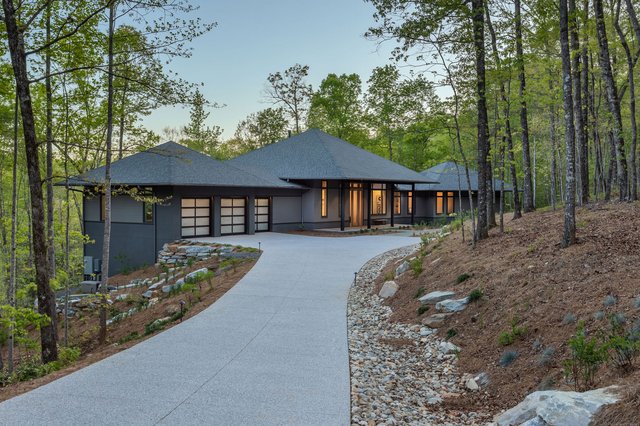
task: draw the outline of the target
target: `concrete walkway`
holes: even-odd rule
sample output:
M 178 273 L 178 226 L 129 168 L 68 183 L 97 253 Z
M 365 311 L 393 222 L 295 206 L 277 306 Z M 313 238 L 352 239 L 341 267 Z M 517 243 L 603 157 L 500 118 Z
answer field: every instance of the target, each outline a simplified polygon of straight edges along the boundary
M 255 247 L 261 241 L 264 254 L 252 270 L 233 288 L 213 305 L 195 317 L 133 347 L 35 390 L 0 404 L 0 425 L 179 425 L 198 424 L 221 425 L 268 425 L 285 424 L 308 425 L 348 425 L 350 418 L 350 395 L 346 313 L 347 296 L 354 274 L 367 260 L 384 251 L 416 243 L 419 239 L 393 235 L 330 238 L 268 233 L 259 235 L 220 238 L 216 241 Z

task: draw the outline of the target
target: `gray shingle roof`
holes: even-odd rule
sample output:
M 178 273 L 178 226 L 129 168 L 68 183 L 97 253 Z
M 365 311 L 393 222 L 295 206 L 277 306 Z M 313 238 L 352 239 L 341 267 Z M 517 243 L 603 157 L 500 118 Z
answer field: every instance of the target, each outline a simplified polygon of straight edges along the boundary
M 453 162 L 443 162 L 419 173 L 427 179 L 438 183 L 424 184 L 418 184 L 414 187 L 416 191 L 456 191 L 460 188 L 466 192 L 468 188 L 465 169 L 463 165 L 457 165 Z M 472 190 L 477 192 L 478 188 L 478 173 L 476 170 L 469 168 L 469 174 Z M 501 179 L 494 179 L 494 187 L 496 191 L 500 190 Z M 511 185 L 505 182 L 504 187 L 504 191 L 511 191 Z M 399 189 L 404 190 L 411 190 L 406 185 L 402 185 Z M 458 181 L 458 173 L 460 178 Z
M 383 182 L 433 182 L 432 180 L 405 167 L 357 147 L 343 140 L 316 129 L 311 129 L 302 133 L 276 143 L 271 144 L 228 161 L 228 163 L 246 170 L 263 170 L 284 179 L 299 180 L 315 180 L 319 179 L 334 180 L 359 180 Z
M 284 181 L 272 175 L 260 173 L 259 175 L 235 167 L 230 164 L 224 163 L 174 142 L 167 142 L 142 152 L 137 153 L 112 163 L 112 185 L 183 186 L 209 186 L 287 188 L 303 188 L 298 185 Z M 92 186 L 104 182 L 104 166 L 70 178 L 69 185 L 74 186 Z

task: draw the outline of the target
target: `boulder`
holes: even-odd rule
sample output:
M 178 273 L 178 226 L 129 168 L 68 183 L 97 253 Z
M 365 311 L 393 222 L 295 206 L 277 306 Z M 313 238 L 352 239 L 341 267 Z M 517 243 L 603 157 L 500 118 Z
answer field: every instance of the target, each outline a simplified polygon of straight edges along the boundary
M 449 312 L 458 312 L 463 311 L 466 307 L 469 301 L 468 297 L 460 299 L 447 299 L 436 303 L 436 309 L 440 311 Z
M 498 426 L 525 425 L 546 425 L 585 426 L 590 425 L 593 415 L 599 411 L 602 406 L 617 402 L 620 398 L 616 393 L 618 388 L 614 386 L 585 392 L 561 391 L 537 391 L 530 394 L 519 404 L 498 416 L 496 420 Z
M 154 291 L 152 290 L 146 290 L 148 291 L 144 292 L 142 296 L 145 298 L 149 299 L 154 296 Z
M 115 301 L 121 301 L 126 300 L 129 296 L 129 294 L 121 294 L 116 296 Z
M 395 271 L 395 277 L 397 277 L 408 271 L 410 268 L 410 263 L 407 261 L 405 261 L 397 267 Z
M 185 280 L 188 281 L 196 278 L 198 275 L 205 274 L 209 271 L 208 270 L 207 268 L 201 268 L 186 275 Z
M 382 298 L 388 298 L 394 296 L 397 291 L 399 287 L 398 284 L 394 281 L 388 281 L 383 284 L 383 285 L 380 291 L 379 292 L 379 296 Z
M 424 295 L 418 299 L 423 304 L 435 304 L 443 300 L 449 299 L 454 296 L 455 296 L 455 292 L 449 291 L 435 291 Z
M 487 373 L 481 373 L 469 379 L 465 382 L 466 388 L 472 391 L 478 390 L 482 387 L 486 386 L 489 382 L 489 379 Z
M 456 353 L 460 351 L 460 348 L 454 344 L 450 342 L 444 341 L 445 342 L 441 342 L 438 346 L 439 351 L 443 354 L 447 355 L 448 354 L 452 354 Z
M 438 328 L 443 325 L 444 322 L 450 315 L 451 317 L 451 313 L 438 313 L 425 318 L 421 321 L 422 324 L 428 327 L 434 328 Z

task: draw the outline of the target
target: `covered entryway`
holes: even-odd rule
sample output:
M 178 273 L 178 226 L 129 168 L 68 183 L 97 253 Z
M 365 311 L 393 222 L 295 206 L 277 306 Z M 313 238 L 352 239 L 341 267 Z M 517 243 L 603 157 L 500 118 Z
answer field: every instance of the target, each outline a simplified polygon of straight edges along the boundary
M 221 235 L 243 234 L 246 233 L 246 215 L 247 217 L 246 207 L 247 203 L 245 198 L 221 198 L 221 213 L 220 217 L 221 225 Z
M 254 209 L 255 219 L 255 232 L 261 232 L 270 231 L 270 198 L 255 198 L 255 205 Z
M 363 208 L 363 183 L 350 183 L 350 226 L 353 227 L 362 226 L 363 224 L 364 211 Z
M 211 235 L 211 198 L 181 198 L 181 237 L 207 236 Z

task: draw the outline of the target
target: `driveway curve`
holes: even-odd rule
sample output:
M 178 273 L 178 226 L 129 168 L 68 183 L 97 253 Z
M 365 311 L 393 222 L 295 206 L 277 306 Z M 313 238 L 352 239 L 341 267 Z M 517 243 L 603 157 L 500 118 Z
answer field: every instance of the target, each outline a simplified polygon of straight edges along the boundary
M 347 295 L 355 273 L 368 259 L 388 250 L 417 243 L 416 238 L 391 234 L 342 238 L 318 237 L 266 233 L 211 239 L 220 242 L 257 247 L 259 240 L 264 253 L 252 270 L 217 302 L 196 316 L 135 346 L 46 385 L 0 404 L 0 424 L 13 425 L 179 425 L 199 424 L 222 425 L 348 425 L 350 418 L 350 383 L 346 315 Z

